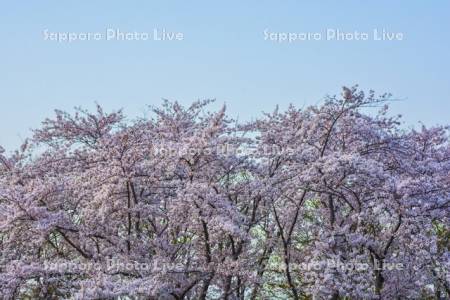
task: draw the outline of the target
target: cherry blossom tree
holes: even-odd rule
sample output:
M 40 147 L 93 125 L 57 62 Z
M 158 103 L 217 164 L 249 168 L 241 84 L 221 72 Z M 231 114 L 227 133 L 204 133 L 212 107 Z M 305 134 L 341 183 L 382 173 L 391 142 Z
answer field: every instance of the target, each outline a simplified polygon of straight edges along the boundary
M 0 289 L 5 299 L 309 299 L 414 299 L 450 297 L 450 151 L 447 126 L 406 130 L 399 116 L 388 115 L 389 94 L 377 96 L 371 90 L 367 95 L 355 87 L 343 89 L 342 97 L 330 96 L 320 105 L 299 109 L 293 106 L 282 112 L 277 109 L 248 124 L 240 124 L 226 115 L 226 107 L 214 112 L 206 110 L 211 101 L 199 101 L 186 108 L 175 102 L 165 101 L 161 107 L 152 108 L 152 117 L 128 121 L 121 111 L 107 113 L 99 105 L 94 113 L 79 108 L 72 114 L 57 110 L 55 118 L 45 120 L 30 139 L 12 154 L 0 149 Z

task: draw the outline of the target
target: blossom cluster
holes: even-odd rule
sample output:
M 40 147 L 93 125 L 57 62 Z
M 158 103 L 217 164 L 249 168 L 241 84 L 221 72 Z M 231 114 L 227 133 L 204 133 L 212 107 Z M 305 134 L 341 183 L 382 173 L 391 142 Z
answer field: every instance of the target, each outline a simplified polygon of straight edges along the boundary
M 305 299 L 417 299 L 450 297 L 450 149 L 447 126 L 405 130 L 399 116 L 389 116 L 387 104 L 391 95 L 376 96 L 374 92 L 365 93 L 355 88 L 345 88 L 342 97 L 328 96 L 323 104 L 299 109 L 291 105 L 285 112 L 277 109 L 249 123 L 239 124 L 227 116 L 225 107 L 212 113 L 206 109 L 211 101 L 198 101 L 185 108 L 176 102 L 165 101 L 161 107 L 155 107 L 151 118 L 127 121 L 121 111 L 107 113 L 99 105 L 94 113 L 79 108 L 72 114 L 57 110 L 55 118 L 45 120 L 29 140 L 11 154 L 0 148 L 0 290 L 4 299 Z M 381 107 L 376 113 L 367 109 Z

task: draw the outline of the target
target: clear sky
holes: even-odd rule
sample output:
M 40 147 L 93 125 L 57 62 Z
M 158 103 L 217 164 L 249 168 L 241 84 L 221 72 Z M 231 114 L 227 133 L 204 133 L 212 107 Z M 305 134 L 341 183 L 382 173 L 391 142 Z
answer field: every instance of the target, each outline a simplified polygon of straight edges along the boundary
M 391 92 L 403 101 L 393 104 L 394 113 L 403 113 L 406 124 L 413 126 L 422 121 L 427 125 L 449 123 L 450 101 L 450 1 L 276 1 L 116 1 L 71 1 L 2 1 L 0 5 L 0 145 L 11 151 L 30 135 L 30 128 L 36 128 L 45 117 L 51 116 L 56 108 L 70 110 L 75 106 L 92 108 L 96 101 L 110 110 L 124 108 L 126 114 L 132 117 L 145 115 L 147 105 L 158 105 L 163 97 L 187 104 L 197 99 L 216 98 L 219 103 L 227 103 L 231 114 L 244 121 L 259 115 L 261 111 L 269 111 L 278 103 L 282 108 L 291 103 L 301 106 L 318 103 L 327 94 L 338 94 L 342 85 L 360 84 L 363 89 L 373 89 L 379 92 Z M 124 41 L 99 39 L 87 41 L 61 42 L 46 40 L 44 32 L 105 33 L 107 28 L 118 29 L 122 32 L 145 32 L 153 34 L 152 30 L 183 33 L 183 39 L 175 41 L 136 40 Z M 403 34 L 403 40 L 375 41 L 371 35 L 368 40 L 348 41 L 325 40 L 326 29 L 348 32 L 366 32 L 372 35 L 374 28 Z M 322 33 L 322 39 L 279 43 L 272 40 L 265 40 L 264 30 L 271 33 Z

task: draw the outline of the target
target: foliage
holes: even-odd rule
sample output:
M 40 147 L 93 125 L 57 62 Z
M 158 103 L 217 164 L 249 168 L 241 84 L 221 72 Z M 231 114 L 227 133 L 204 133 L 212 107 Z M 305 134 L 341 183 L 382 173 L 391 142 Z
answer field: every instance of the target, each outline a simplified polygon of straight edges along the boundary
M 55 118 L 44 121 L 31 140 L 10 156 L 0 149 L 0 288 L 5 298 L 82 299 L 277 299 L 328 299 L 380 299 L 435 297 L 450 297 L 449 207 L 450 177 L 450 151 L 447 127 L 402 129 L 399 117 L 388 117 L 386 103 L 390 95 L 375 96 L 372 91 L 367 95 L 353 87 L 345 90 L 343 97 L 328 97 L 323 105 L 299 109 L 291 106 L 284 113 L 277 110 L 247 124 L 237 124 L 226 115 L 224 108 L 216 112 L 204 111 L 210 101 L 199 101 L 188 107 L 166 101 L 161 108 L 153 108 L 154 118 L 126 122 L 121 111 L 106 113 L 99 106 L 94 114 L 80 109 L 73 115 L 57 110 Z M 383 107 L 377 114 L 364 113 L 368 107 Z

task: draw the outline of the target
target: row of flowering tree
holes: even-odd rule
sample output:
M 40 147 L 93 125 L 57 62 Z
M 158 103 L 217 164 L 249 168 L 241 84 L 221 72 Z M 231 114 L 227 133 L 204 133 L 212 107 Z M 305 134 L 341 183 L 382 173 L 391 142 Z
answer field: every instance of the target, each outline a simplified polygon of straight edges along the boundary
M 450 150 L 447 127 L 404 129 L 397 118 L 386 114 L 390 95 L 375 96 L 373 92 L 366 94 L 355 88 L 345 89 L 342 97 L 327 97 L 322 105 L 299 109 L 292 106 L 282 113 L 277 109 L 248 124 L 239 124 L 228 117 L 223 109 L 213 112 L 206 110 L 210 101 L 197 102 L 186 108 L 169 101 L 154 109 L 152 118 L 127 121 L 120 111 L 105 113 L 100 106 L 95 113 L 79 109 L 74 115 L 57 110 L 55 118 L 45 120 L 32 139 L 10 155 L 0 149 L 0 289 L 4 299 L 310 299 L 436 299 L 450 297 Z

